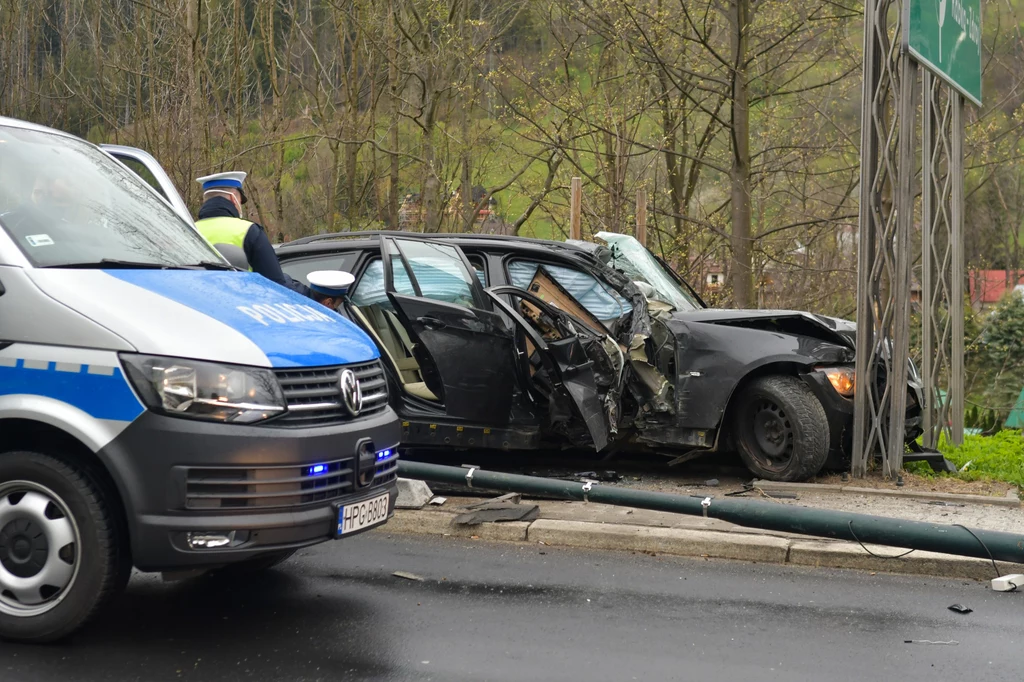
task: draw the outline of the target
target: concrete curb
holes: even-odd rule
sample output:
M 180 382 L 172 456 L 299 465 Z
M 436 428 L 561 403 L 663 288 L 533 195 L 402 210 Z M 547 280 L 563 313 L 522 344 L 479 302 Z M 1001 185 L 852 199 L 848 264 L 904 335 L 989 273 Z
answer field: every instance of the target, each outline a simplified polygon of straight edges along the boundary
M 451 522 L 457 514 L 441 511 L 419 510 L 405 510 L 399 509 L 391 520 L 381 528 L 386 532 L 408 533 L 415 534 L 439 535 L 500 541 L 522 542 L 527 540 L 527 533 L 530 522 L 521 521 L 496 523 L 485 523 L 474 526 L 455 525 Z
M 552 545 L 650 552 L 688 556 L 699 556 L 771 563 L 786 563 L 790 541 L 780 538 L 756 535 L 747 536 L 711 531 L 582 522 L 539 519 L 531 524 L 527 536 L 528 540 Z
M 990 505 L 1013 508 L 1018 508 L 1022 505 L 1018 495 L 1011 490 L 1005 497 L 909 490 L 879 489 L 833 484 L 796 483 L 755 480 L 752 485 L 770 495 L 773 492 L 812 493 L 841 493 L 914 499 L 920 499 L 970 504 Z
M 458 526 L 451 523 L 456 514 L 438 510 L 398 510 L 393 518 L 377 532 L 435 535 L 498 541 L 541 543 L 554 546 L 655 553 L 680 556 L 703 557 L 813 567 L 839 568 L 951 578 L 986 580 L 995 577 L 990 561 L 921 551 L 915 551 L 902 558 L 885 558 L 903 553 L 899 548 L 871 547 L 874 556 L 858 544 L 843 541 L 777 537 L 768 535 L 580 521 L 541 519 L 531 522 L 486 523 L 475 526 Z M 999 562 L 999 569 L 1002 574 L 1024 573 L 1024 565 Z

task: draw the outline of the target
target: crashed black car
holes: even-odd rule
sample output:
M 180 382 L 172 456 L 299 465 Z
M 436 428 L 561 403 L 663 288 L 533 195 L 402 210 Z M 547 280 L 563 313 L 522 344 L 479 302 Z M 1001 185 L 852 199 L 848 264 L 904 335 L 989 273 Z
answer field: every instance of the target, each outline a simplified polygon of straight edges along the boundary
M 667 455 L 677 463 L 712 451 L 737 451 L 755 476 L 773 480 L 803 480 L 825 468 L 848 467 L 852 442 L 855 327 L 850 322 L 804 312 L 710 309 L 673 271 L 630 236 L 600 233 L 600 243 L 566 242 L 478 235 L 419 235 L 363 232 L 316 236 L 284 244 L 277 250 L 284 270 L 301 281 L 314 270 L 339 269 L 356 276 L 344 311 L 374 337 L 386 362 L 394 407 L 402 418 L 404 447 L 411 452 L 427 448 L 514 450 L 554 447 L 583 448 L 608 453 L 644 449 Z M 906 436 L 909 443 L 920 434 L 921 381 L 911 367 Z

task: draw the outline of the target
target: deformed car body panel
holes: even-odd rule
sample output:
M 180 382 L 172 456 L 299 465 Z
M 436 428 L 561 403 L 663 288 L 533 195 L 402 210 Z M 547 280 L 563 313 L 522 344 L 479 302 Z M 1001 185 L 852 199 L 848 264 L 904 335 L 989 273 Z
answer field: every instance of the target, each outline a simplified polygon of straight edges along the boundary
M 846 321 L 799 311 L 779 310 L 719 309 L 703 309 L 694 311 L 677 311 L 672 314 L 674 318 L 693 322 L 715 324 L 786 334 L 818 338 L 853 349 L 855 345 L 855 325 Z
M 769 367 L 785 369 L 787 374 L 805 371 L 817 365 L 845 364 L 852 361 L 852 351 L 846 345 L 809 336 L 780 333 L 703 321 L 699 322 L 688 316 L 674 316 L 664 322 L 677 341 L 676 351 L 675 402 L 676 422 L 679 427 L 697 429 L 714 429 L 720 425 L 731 396 L 743 380 Z

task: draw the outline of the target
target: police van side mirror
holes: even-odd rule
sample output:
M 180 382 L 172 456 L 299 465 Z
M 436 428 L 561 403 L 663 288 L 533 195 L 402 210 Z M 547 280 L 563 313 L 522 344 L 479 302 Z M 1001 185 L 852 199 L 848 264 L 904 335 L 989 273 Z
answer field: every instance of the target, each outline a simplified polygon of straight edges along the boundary
M 217 250 L 230 264 L 239 269 L 248 271 L 251 268 L 243 249 L 235 245 L 223 243 L 218 243 L 214 245 Z

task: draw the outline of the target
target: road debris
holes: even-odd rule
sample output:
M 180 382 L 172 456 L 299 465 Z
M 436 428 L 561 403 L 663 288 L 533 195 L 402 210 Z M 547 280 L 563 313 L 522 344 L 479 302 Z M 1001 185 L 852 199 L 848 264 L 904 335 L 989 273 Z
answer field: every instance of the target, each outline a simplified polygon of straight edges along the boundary
M 953 604 L 948 607 L 948 610 L 963 614 L 968 614 L 974 611 L 970 608 L 961 604 Z
M 429 487 L 424 481 L 418 480 L 412 480 L 402 477 L 397 480 L 398 493 L 395 505 L 397 509 L 421 509 L 432 499 L 433 494 Z
M 583 480 L 594 480 L 598 482 L 618 482 L 623 480 L 623 476 L 619 475 L 616 471 L 606 470 L 601 472 L 593 471 L 584 471 L 573 474 L 576 479 Z
M 446 497 L 439 496 L 435 496 L 430 500 L 429 504 L 436 505 L 443 505 L 447 501 Z
M 484 509 L 490 508 L 493 505 L 503 503 L 520 504 L 522 497 L 520 493 L 508 493 L 497 497 L 479 502 L 467 504 L 460 508 L 466 511 Z
M 422 582 L 426 579 L 413 573 L 402 571 L 396 571 L 391 574 L 394 576 L 413 581 L 418 581 Z
M 904 643 L 911 644 L 939 645 L 959 645 L 959 641 L 951 640 L 953 641 L 942 641 L 920 640 L 904 640 Z
M 454 518 L 452 523 L 457 525 L 474 526 L 489 522 L 530 521 L 536 520 L 539 516 L 539 505 L 526 505 L 503 502 L 505 503 L 492 503 L 484 508 L 475 509 L 459 515 Z

